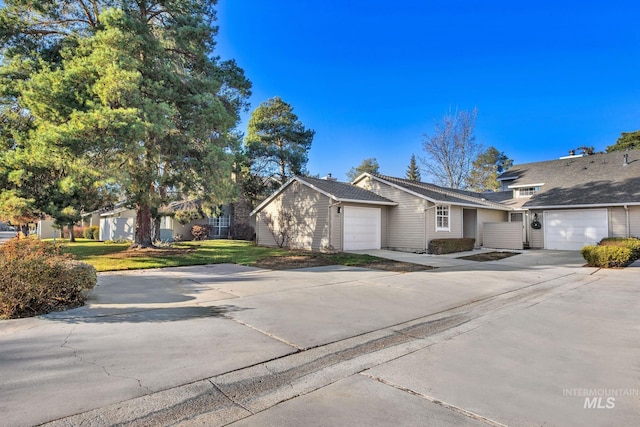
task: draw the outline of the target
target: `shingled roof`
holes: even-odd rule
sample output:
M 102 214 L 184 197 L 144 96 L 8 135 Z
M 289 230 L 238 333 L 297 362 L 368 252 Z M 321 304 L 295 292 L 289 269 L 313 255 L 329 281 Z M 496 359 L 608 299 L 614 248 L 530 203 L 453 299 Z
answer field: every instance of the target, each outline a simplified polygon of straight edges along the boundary
M 508 182 L 509 186 L 518 187 L 542 184 L 540 190 L 522 204 L 523 208 L 536 208 L 549 207 L 640 204 L 640 150 L 631 150 L 624 152 L 604 153 L 581 157 L 574 157 L 556 160 L 517 165 L 499 176 L 499 180 Z M 627 160 L 625 165 L 625 155 L 627 155 Z
M 346 201 L 369 202 L 379 203 L 392 205 L 396 205 L 396 203 L 372 192 L 344 182 L 306 177 L 300 177 L 299 180 L 312 186 L 326 193 L 338 201 Z
M 351 184 L 328 179 L 323 179 L 295 176 L 290 179 L 268 198 L 259 205 L 251 214 L 252 215 L 259 211 L 274 198 L 292 183 L 296 181 L 324 194 L 339 202 L 347 202 L 393 206 L 397 205 L 397 203 L 376 194 L 372 192 L 355 186 Z
M 371 176 L 378 179 L 395 185 L 413 193 L 424 197 L 436 203 L 451 204 L 506 210 L 508 208 L 502 204 L 493 201 L 486 197 L 484 193 L 477 193 L 463 190 L 441 187 L 433 184 L 415 181 L 389 176 L 378 174 L 368 174 Z

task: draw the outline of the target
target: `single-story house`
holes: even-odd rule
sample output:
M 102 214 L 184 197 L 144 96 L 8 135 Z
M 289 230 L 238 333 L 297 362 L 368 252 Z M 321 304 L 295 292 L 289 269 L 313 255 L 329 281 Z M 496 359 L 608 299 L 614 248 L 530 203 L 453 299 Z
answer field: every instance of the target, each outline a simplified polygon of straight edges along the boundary
M 446 189 L 434 185 L 374 174 L 365 173 L 349 184 L 333 180 L 294 176 L 252 212 L 256 219 L 257 244 L 271 246 L 281 243 L 290 247 L 317 250 L 349 250 L 386 248 L 405 251 L 426 252 L 430 239 L 439 238 L 469 237 L 481 240 L 483 223 L 489 221 L 505 221 L 509 208 L 465 191 Z M 290 228 L 283 233 L 283 226 Z
M 268 246 L 280 245 L 311 250 L 349 250 L 382 248 L 415 252 L 427 252 L 431 239 L 473 237 L 476 246 L 510 249 L 536 248 L 578 250 L 588 244 L 593 244 L 605 237 L 640 236 L 640 149 L 624 153 L 618 152 L 585 156 L 569 156 L 556 160 L 515 166 L 499 176 L 503 190 L 498 192 L 478 193 L 441 187 L 436 185 L 376 174 L 364 173 L 349 184 L 338 182 L 331 178 L 293 177 L 250 213 L 256 220 L 256 238 L 258 244 Z
M 231 205 L 223 205 L 218 216 L 196 219 L 185 224 L 181 224 L 175 217 L 176 212 L 187 210 L 200 210 L 200 204 L 198 200 L 172 202 L 161 210 L 159 235 L 161 241 L 192 240 L 191 229 L 192 225 L 211 225 L 210 239 L 222 239 L 229 238 L 230 227 L 232 223 L 232 217 L 233 211 Z M 113 208 L 100 213 L 100 240 L 134 240 L 136 223 L 136 210 L 121 204 Z

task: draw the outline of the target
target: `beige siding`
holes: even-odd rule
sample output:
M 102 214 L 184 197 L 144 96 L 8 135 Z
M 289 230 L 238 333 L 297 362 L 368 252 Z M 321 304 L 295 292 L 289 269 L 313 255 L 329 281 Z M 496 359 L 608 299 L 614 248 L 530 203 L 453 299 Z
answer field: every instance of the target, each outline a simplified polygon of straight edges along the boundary
M 531 249 L 539 249 L 544 248 L 544 231 L 542 228 L 538 230 L 531 228 L 531 224 L 534 220 L 534 213 L 538 215 L 537 220 L 542 224 L 544 224 L 543 213 L 542 211 L 537 211 L 533 210 L 535 211 L 530 211 L 529 218 L 529 245 Z
M 609 237 L 627 237 L 627 215 L 625 209 L 622 207 L 612 207 L 608 209 L 609 231 Z
M 489 248 L 502 249 L 523 249 L 522 232 L 522 222 L 488 222 L 483 224 L 484 236 L 483 235 L 484 246 Z
M 294 182 L 262 209 L 256 216 L 256 222 L 257 244 L 267 246 L 275 246 L 276 242 L 271 231 L 279 233 L 279 219 L 283 212 L 288 212 L 293 215 L 290 228 L 290 238 L 284 245 L 293 248 L 312 250 L 328 249 L 330 245 L 328 232 L 329 226 L 328 222 L 330 199 L 316 191 L 298 182 Z M 273 226 L 268 226 L 268 218 L 272 218 Z
M 627 236 L 640 238 L 640 206 L 628 206 L 628 212 L 622 207 L 612 207 L 608 209 L 609 225 L 609 233 L 611 237 L 627 237 Z
M 477 215 L 476 246 L 484 246 L 484 222 L 506 222 L 508 218 L 508 212 L 496 210 L 484 209 L 477 209 Z
M 640 206 L 631 206 L 629 209 L 630 236 L 640 238 Z
M 342 213 L 338 213 L 338 209 L 340 206 L 340 211 L 342 212 L 340 205 L 335 205 L 330 208 L 331 213 L 330 222 L 330 229 L 331 238 L 330 243 L 331 247 L 327 248 L 329 249 L 338 251 L 342 251 L 343 247 L 342 234 L 343 226 L 342 217 L 343 217 Z
M 427 231 L 429 240 L 433 239 L 448 238 L 463 238 L 463 208 L 459 206 L 450 206 L 449 212 L 450 230 L 448 231 L 436 231 L 436 224 L 435 220 L 436 216 L 436 209 L 432 207 L 427 212 Z M 434 206 L 431 202 L 430 206 Z
M 409 251 L 425 251 L 425 212 L 428 202 L 420 197 L 414 196 L 396 188 L 370 178 L 366 178 L 357 183 L 359 187 L 367 189 L 381 196 L 398 203 L 398 206 L 383 209 L 382 216 L 382 247 L 391 249 Z
M 383 206 L 381 210 L 381 244 L 382 248 L 389 247 L 389 214 L 390 210 L 395 208 L 392 206 Z

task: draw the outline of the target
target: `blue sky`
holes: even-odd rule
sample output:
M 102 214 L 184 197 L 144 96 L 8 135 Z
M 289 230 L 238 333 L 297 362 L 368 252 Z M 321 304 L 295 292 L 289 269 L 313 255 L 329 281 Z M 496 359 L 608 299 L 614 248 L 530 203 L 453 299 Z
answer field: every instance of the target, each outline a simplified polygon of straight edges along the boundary
M 518 163 L 555 159 L 584 144 L 602 150 L 614 143 L 621 132 L 640 130 L 640 30 L 635 21 L 640 14 L 640 3 L 633 1 L 540 1 L 536 2 L 447 0 L 443 1 L 313 0 L 218 0 L 218 54 L 224 59 L 235 59 L 253 83 L 252 110 L 270 97 L 279 96 L 292 105 L 303 124 L 316 132 L 308 163 L 310 173 L 324 175 L 330 172 L 343 181 L 348 170 L 370 156 L 377 159 L 383 174 L 404 176 L 412 153 L 422 157 L 423 134 L 432 132 L 434 123 L 450 110 L 479 108 L 475 137 L 485 146 L 494 146 Z M 239 128 L 244 131 L 250 113 L 246 113 Z

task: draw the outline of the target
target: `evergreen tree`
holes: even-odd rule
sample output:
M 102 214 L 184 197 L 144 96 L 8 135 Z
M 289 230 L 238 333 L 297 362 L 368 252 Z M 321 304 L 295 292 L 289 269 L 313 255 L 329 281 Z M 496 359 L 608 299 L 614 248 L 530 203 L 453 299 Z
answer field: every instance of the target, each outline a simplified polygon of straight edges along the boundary
M 364 173 L 379 173 L 379 166 L 378 162 L 376 158 L 368 158 L 363 160 L 359 166 L 351 168 L 346 174 L 349 181 L 353 181 L 359 176 Z
M 222 62 L 212 54 L 216 32 L 214 0 L 150 1 L 146 2 L 94 0 L 90 8 L 81 2 L 7 0 L 0 14 L 3 63 L 0 73 L 3 82 L 0 110 L 13 119 L 11 137 L 22 137 L 18 144 L 7 138 L 3 144 L 11 150 L 55 150 L 59 158 L 67 158 L 68 162 L 55 166 L 65 172 L 60 179 L 79 182 L 79 178 L 65 171 L 92 169 L 136 209 L 135 246 L 152 246 L 152 216 L 158 207 L 176 197 L 196 196 L 215 206 L 234 194 L 231 179 L 233 157 L 230 153 L 238 148 L 229 133 L 239 120 L 239 110 L 245 106 L 251 84 L 233 61 Z M 17 126 L 20 122 L 11 111 L 28 118 L 30 130 L 21 133 Z M 75 164 L 73 159 L 83 159 L 87 165 Z M 78 199 L 80 195 L 67 193 L 69 199 Z M 58 209 L 50 206 L 48 214 Z
M 632 149 L 640 149 L 640 130 L 633 132 L 622 132 L 621 136 L 617 140 L 614 144 L 606 148 L 606 152 L 621 151 Z
M 282 184 L 291 176 L 303 174 L 308 158 L 315 131 L 306 128 L 294 113 L 291 105 L 285 102 L 279 97 L 274 97 L 260 104 L 251 114 L 245 139 L 245 145 L 246 155 L 251 163 L 252 172 L 263 178 L 274 177 Z
M 466 184 L 469 189 L 473 191 L 481 192 L 489 190 L 496 191 L 500 189 L 500 184 L 497 180 L 498 176 L 509 169 L 513 165 L 513 161 L 506 156 L 504 152 L 500 152 L 494 147 L 490 147 L 477 156 L 473 163 L 473 166 Z
M 416 158 L 414 154 L 412 154 L 410 161 L 410 163 L 407 169 L 406 176 L 407 179 L 413 181 L 421 181 L 420 169 L 417 165 Z

